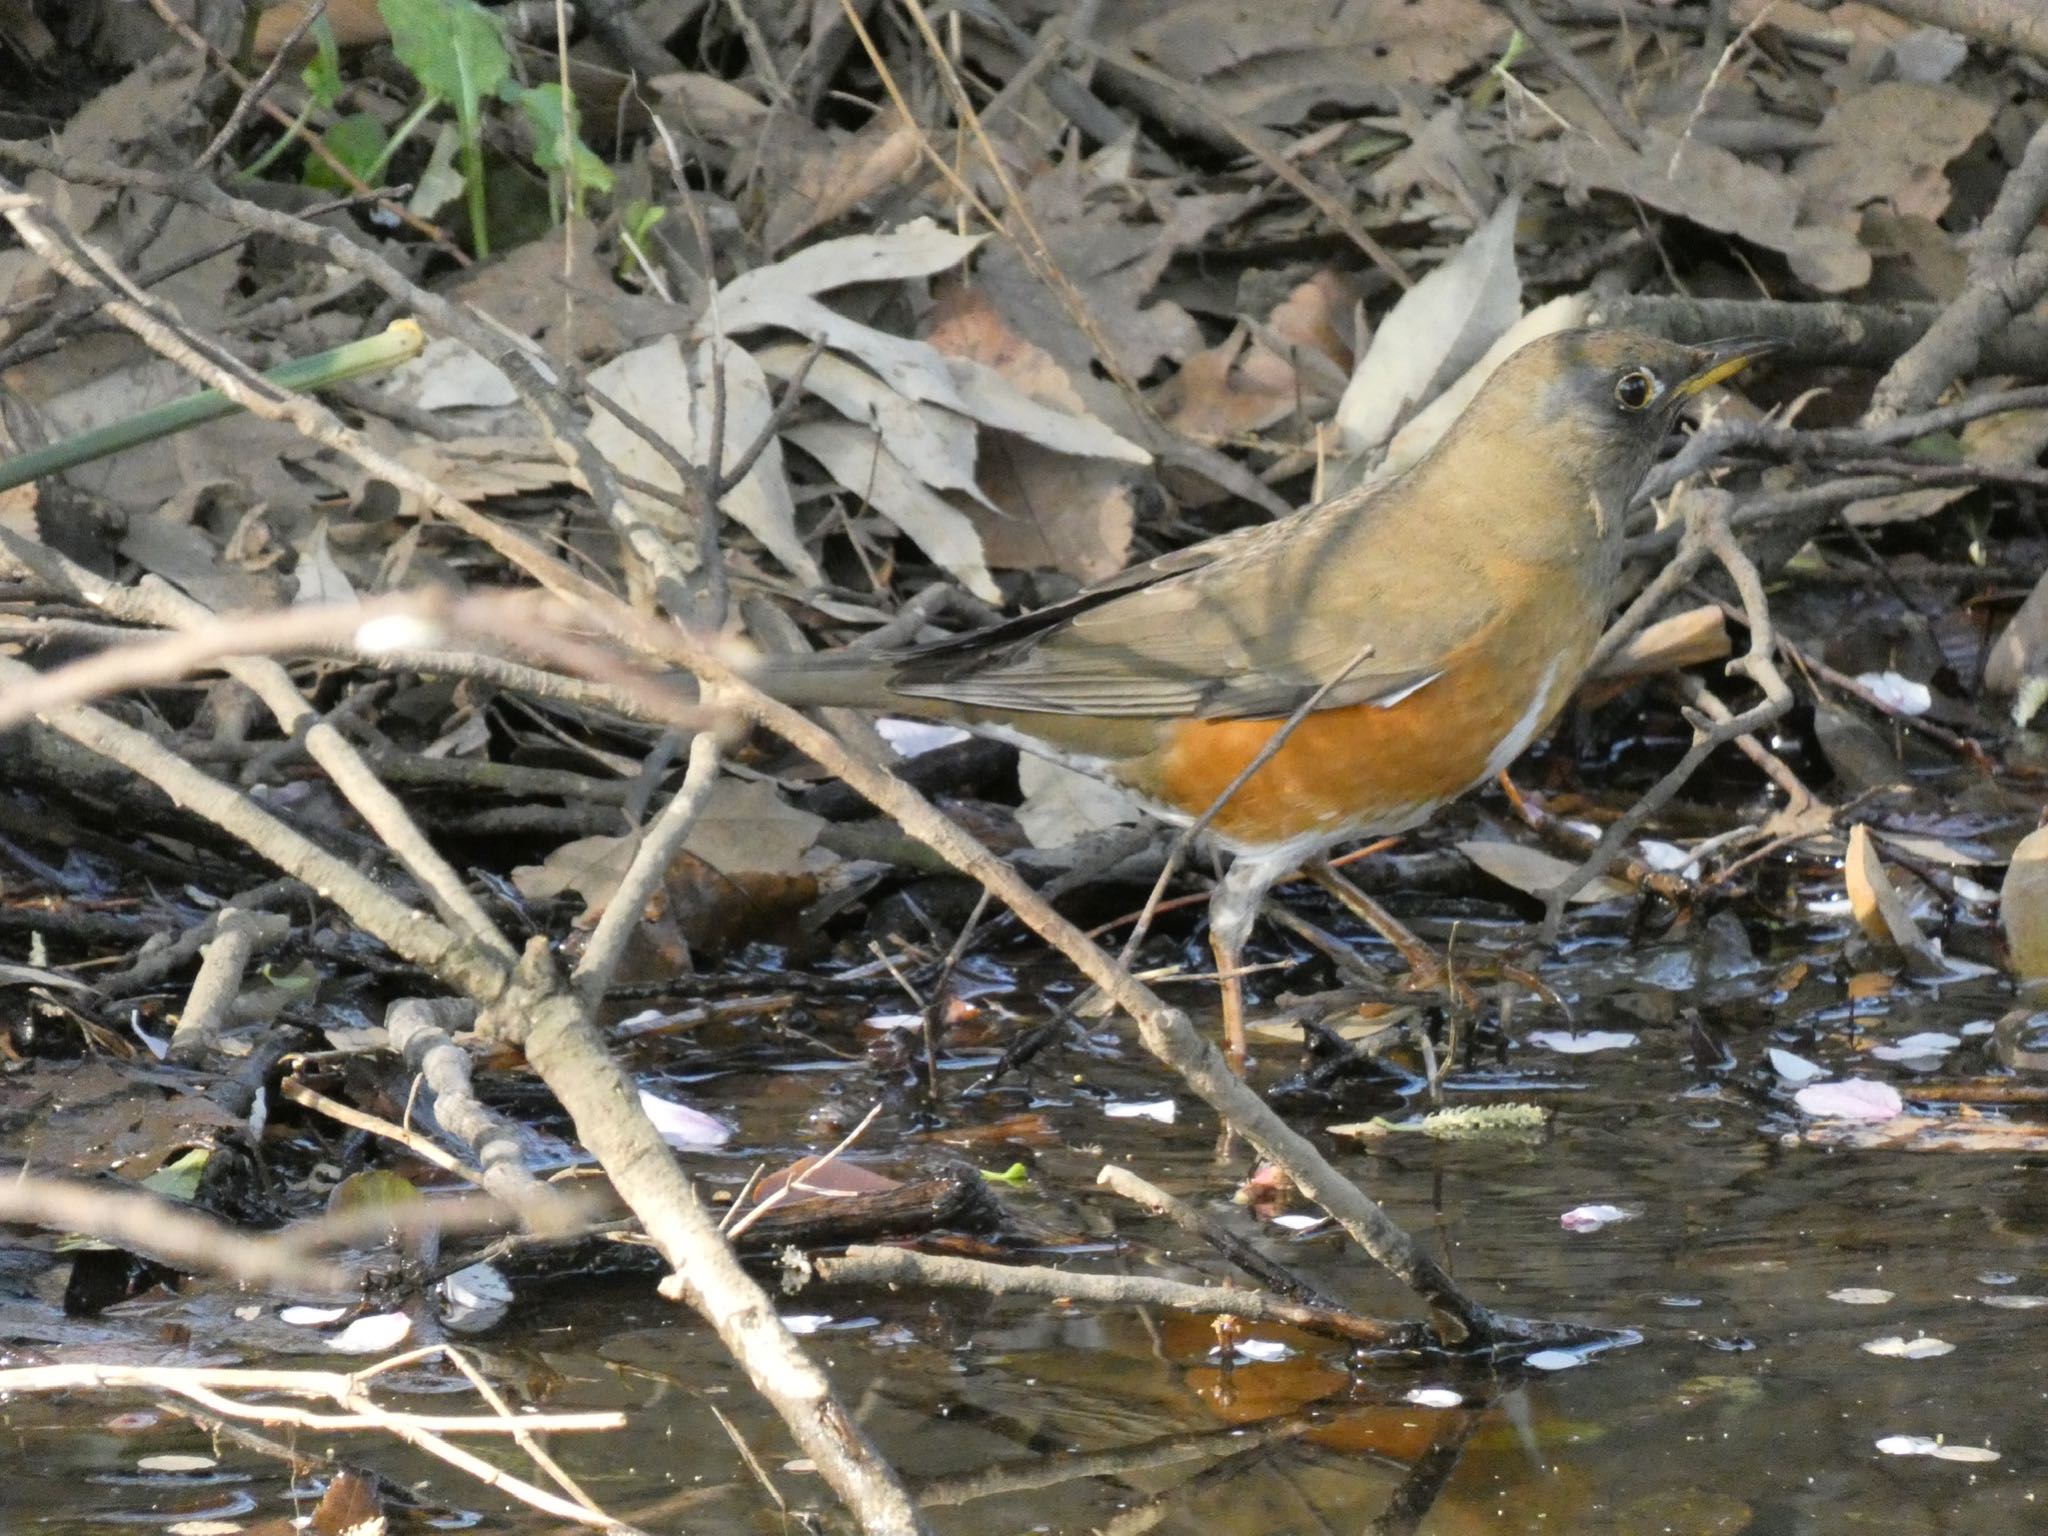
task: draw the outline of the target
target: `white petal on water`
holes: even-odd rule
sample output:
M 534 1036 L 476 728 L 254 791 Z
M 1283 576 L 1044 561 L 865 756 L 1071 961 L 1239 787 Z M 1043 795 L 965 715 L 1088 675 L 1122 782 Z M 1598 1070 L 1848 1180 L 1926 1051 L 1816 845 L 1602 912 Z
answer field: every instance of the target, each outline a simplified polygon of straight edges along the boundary
M 1866 1341 L 1859 1347 L 1865 1352 L 1881 1357 L 1914 1360 L 1940 1357 L 1954 1351 L 1955 1346 L 1941 1339 L 1923 1335 L 1909 1340 L 1901 1336 L 1889 1336 Z
M 1465 1399 L 1458 1392 L 1445 1388 L 1417 1388 L 1406 1393 L 1403 1400 L 1413 1405 L 1432 1408 L 1453 1408 L 1461 1405 Z
M 1104 1105 L 1104 1113 L 1112 1118 L 1133 1119 L 1140 1118 L 1152 1120 L 1162 1124 L 1171 1124 L 1175 1121 L 1177 1110 L 1175 1101 L 1170 1098 L 1152 1101 L 1111 1102 Z
M 1773 1047 L 1767 1050 L 1767 1057 L 1777 1075 L 1784 1081 L 1796 1087 L 1827 1077 L 1827 1069 L 1814 1062 L 1785 1050 Z
M 1876 1121 L 1893 1119 L 1903 1113 L 1903 1102 L 1899 1093 L 1888 1084 L 1868 1079 L 1850 1079 L 1845 1081 L 1816 1084 L 1800 1089 L 1795 1096 L 1795 1103 L 1802 1112 L 1818 1118 Z
M 1639 1213 L 1611 1204 L 1586 1204 L 1567 1211 L 1560 1216 L 1560 1224 L 1568 1231 L 1582 1233 L 1596 1231 L 1606 1226 L 1632 1219 Z
M 1525 1037 L 1527 1043 L 1563 1054 L 1584 1054 L 1608 1050 L 1629 1048 L 1637 1044 L 1639 1037 L 1632 1033 L 1609 1031 L 1588 1031 L 1575 1033 L 1563 1031 L 1534 1031 Z
M 347 1354 L 377 1354 L 386 1352 L 404 1340 L 412 1330 L 412 1320 L 402 1311 L 361 1317 L 326 1341 L 327 1348 L 333 1352 Z
M 1959 1036 L 1937 1032 L 1922 1032 L 1910 1035 L 1892 1043 L 1874 1047 L 1870 1054 L 1877 1059 L 1888 1061 L 1902 1061 L 1940 1057 L 1962 1044 Z

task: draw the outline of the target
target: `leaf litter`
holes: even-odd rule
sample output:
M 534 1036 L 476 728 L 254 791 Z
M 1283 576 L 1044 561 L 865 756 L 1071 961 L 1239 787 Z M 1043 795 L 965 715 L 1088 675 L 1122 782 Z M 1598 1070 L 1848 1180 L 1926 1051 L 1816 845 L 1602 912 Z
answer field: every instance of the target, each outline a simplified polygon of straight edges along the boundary
M 1639 33 L 1544 6 L 1574 41 L 1577 72 L 1476 0 L 1267 12 L 1163 1 L 1105 9 L 1090 37 L 1031 77 L 969 17 L 956 45 L 985 81 L 1020 83 L 986 122 L 1002 161 L 968 168 L 997 228 L 932 172 L 921 145 L 943 125 L 905 120 L 827 9 L 766 6 L 661 40 L 684 68 L 652 77 L 661 133 L 626 102 L 616 142 L 587 105 L 576 117 L 631 195 L 464 274 L 462 136 L 443 123 L 406 151 L 414 217 L 449 220 L 440 240 L 366 219 L 351 234 L 591 379 L 689 461 L 709 455 L 714 374 L 725 400 L 722 469 L 761 439 L 719 536 L 742 599 L 725 622 L 766 644 L 765 600 L 823 648 L 890 624 L 893 645 L 1057 598 L 1152 555 L 1314 494 L 1415 463 L 1514 345 L 1613 305 L 1651 325 L 1680 294 L 1707 304 L 1839 300 L 1858 313 L 1948 303 L 1971 281 L 1972 237 L 2040 117 L 2004 53 L 1864 8 L 1734 5 L 1725 53 L 1702 48 L 1685 7 Z M 1429 1009 L 1386 1031 L 1375 1069 L 1433 1090 L 1495 1089 L 1487 1053 L 1528 1043 L 1561 1060 L 1508 1087 L 1555 1102 L 1421 1108 L 1367 1090 L 1364 1127 L 1421 1130 L 1454 1168 L 1461 1138 L 1490 1126 L 1501 1160 L 1548 1155 L 1605 1117 L 1608 1074 L 1662 1072 L 1688 1041 L 1692 1122 L 1760 1143 L 1797 1107 L 1809 1146 L 2037 1153 L 2039 1109 L 1938 1097 L 2034 1086 L 2018 986 L 2042 982 L 2038 747 L 2022 726 L 2048 697 L 2041 540 L 2015 488 L 2039 473 L 2038 405 L 1854 450 L 1738 453 L 1710 471 L 1746 499 L 1801 701 L 1748 758 L 1694 783 L 1631 843 L 1642 864 L 1580 891 L 1554 978 L 1576 1011 L 1567 1030 L 1523 1011 L 1448 1065 L 1416 1044 Z M 750 742 L 640 921 L 664 982 L 826 970 L 828 995 L 878 983 L 855 1012 L 915 1007 L 888 1036 L 984 1048 L 1049 998 L 973 947 L 934 998 L 903 996 L 932 982 L 966 912 L 887 823 L 806 809 L 824 794 L 805 766 Z M 600 703 L 568 704 L 479 679 L 373 675 L 329 657 L 304 673 L 522 931 L 572 941 L 602 915 L 639 839 L 657 734 Z M 375 595 L 414 575 L 483 588 L 505 576 L 490 554 L 292 433 L 246 419 L 75 477 L 90 511 L 7 501 L 0 525 L 232 609 Z M 1696 684 L 1739 699 L 1726 586 L 1699 581 L 1681 644 L 1646 650 L 1518 780 L 1534 815 L 1493 793 L 1408 836 L 1398 899 L 1481 950 L 1533 921 L 1540 901 L 1697 727 Z M 631 592 L 646 585 L 591 517 L 575 476 L 495 366 L 454 349 L 348 402 L 410 464 Z M 368 291 L 142 189 L 123 193 L 28 174 L 104 250 L 158 226 L 142 261 L 195 330 L 309 352 L 369 312 Z M 67 433 L 183 386 L 130 346 L 37 348 L 56 286 L 27 251 L 0 253 L 9 404 Z M 181 172 L 206 139 L 197 57 L 135 47 L 124 75 L 51 116 L 64 154 Z M 1134 825 L 1090 780 L 1009 767 L 932 786 L 987 842 L 1039 871 L 1086 871 L 1092 836 Z M 331 835 L 363 839 L 361 825 L 228 684 L 149 696 L 151 727 Z M 126 1019 L 79 990 L 130 959 L 77 912 L 1 983 L 31 999 L 12 1048 L 53 1028 L 96 1049 L 171 1032 L 160 1001 Z M 1711 408 L 1718 426 L 1851 427 L 1887 363 L 1834 332 Z M 154 888 L 112 865 L 149 927 L 186 932 L 256 876 L 191 827 L 120 818 L 126 851 L 182 861 L 187 879 Z M 149 1080 L 99 1063 L 42 1134 L 110 1147 L 93 1165 L 164 1148 L 213 1117 L 207 1102 L 120 1110 Z M 591 438 L 688 565 L 702 511 L 667 458 L 591 401 Z M 1769 498 L 1820 492 L 1873 457 L 1911 470 L 1825 524 L 1764 526 Z M 718 1038 L 727 1050 L 823 1062 L 852 1041 L 807 1019 Z M 375 1016 L 325 927 L 302 1009 Z M 1271 167 L 1277 158 L 1395 252 L 1406 288 Z M 62 865 L 44 847 L 6 866 L 9 911 L 63 892 Z M 1989 355 L 1937 391 L 1961 406 L 2034 378 Z M 1105 139 L 1053 101 L 1090 54 L 1089 99 L 1129 131 Z M 1167 975 L 1199 966 L 1198 934 L 1169 920 L 1144 957 Z M 1307 948 L 1274 938 L 1275 989 L 1327 983 Z M 31 594 L 8 619 L 69 643 L 83 607 L 38 609 Z M 1879 1449 L 1959 1461 L 1996 1453 L 1902 1434 Z M 1081 887 L 1109 920 L 1145 898 L 1098 874 Z M 1895 1336 L 1863 1350 L 1930 1359 L 1939 1340 Z M 43 779 L 25 824 L 76 808 Z M 252 160 L 282 125 L 255 121 L 234 153 Z M 1194 94 L 1139 93 L 1132 61 Z M 1108 1105 L 1161 1105 L 1134 1075 Z M 775 410 L 816 342 L 796 411 Z M 692 199 L 660 193 L 680 153 Z M 805 106 L 868 101 L 865 119 Z

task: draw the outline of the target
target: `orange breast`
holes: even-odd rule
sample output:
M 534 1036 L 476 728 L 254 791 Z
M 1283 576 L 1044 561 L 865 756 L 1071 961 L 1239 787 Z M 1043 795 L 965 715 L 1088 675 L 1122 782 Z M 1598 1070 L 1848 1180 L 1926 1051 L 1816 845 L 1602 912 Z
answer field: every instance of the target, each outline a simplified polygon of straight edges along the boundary
M 1484 650 L 1451 657 L 1442 676 L 1388 707 L 1366 703 L 1317 712 L 1304 719 L 1266 764 L 1234 793 L 1210 824 L 1221 835 L 1239 845 L 1269 845 L 1320 832 L 1334 839 L 1410 826 L 1505 765 L 1495 754 L 1514 755 L 1548 722 L 1575 682 L 1580 658 L 1553 657 L 1546 672 L 1497 663 Z M 1283 720 L 1187 721 L 1172 727 L 1160 749 L 1125 772 L 1142 792 L 1193 817 L 1206 811 L 1284 725 Z

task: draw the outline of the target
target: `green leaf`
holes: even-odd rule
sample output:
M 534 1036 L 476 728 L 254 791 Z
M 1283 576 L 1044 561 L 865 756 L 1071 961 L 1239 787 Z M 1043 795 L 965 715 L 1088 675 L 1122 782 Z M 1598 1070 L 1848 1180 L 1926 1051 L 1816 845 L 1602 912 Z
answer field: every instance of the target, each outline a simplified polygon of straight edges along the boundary
M 979 1170 L 981 1177 L 988 1182 L 1004 1184 L 1019 1188 L 1027 1186 L 1029 1182 L 1029 1170 L 1020 1162 L 1015 1162 L 1007 1169 L 1000 1173 L 983 1170 Z
M 378 10 L 389 31 L 394 52 L 426 90 L 452 104 L 468 135 L 479 122 L 482 100 L 498 91 L 511 72 L 511 59 L 498 18 L 472 0 L 379 0 Z
M 586 188 L 609 194 L 615 179 L 608 165 L 580 140 L 580 115 L 573 97 L 566 95 L 559 83 L 550 83 L 508 92 L 532 125 L 536 136 L 535 162 L 543 169 L 566 180 L 572 205 L 580 212 Z
M 313 100 L 319 107 L 330 110 L 337 104 L 343 88 L 338 45 L 331 25 L 323 15 L 314 22 L 311 33 L 316 45 L 316 55 L 303 69 L 302 78 Z
M 337 121 L 321 138 L 330 154 L 360 180 L 374 184 L 387 141 L 386 130 L 380 121 L 368 114 L 355 114 Z M 337 191 L 347 190 L 347 183 L 335 169 L 316 155 L 308 153 L 302 179 L 307 186 Z
M 631 240 L 644 243 L 653 230 L 667 215 L 667 209 L 658 203 L 643 199 L 633 199 L 626 206 L 621 219 L 623 232 Z
M 187 1151 L 142 1180 L 143 1187 L 167 1198 L 188 1203 L 196 1197 L 203 1173 L 211 1155 L 211 1148 L 197 1147 Z
M 490 255 L 481 119 L 483 99 L 498 92 L 511 74 L 511 59 L 498 18 L 471 0 L 379 0 L 379 10 L 389 30 L 395 52 L 432 98 L 453 104 L 461 137 L 463 176 L 472 245 L 480 259 Z
M 425 1200 L 423 1193 L 405 1177 L 391 1170 L 373 1169 L 349 1175 L 334 1187 L 328 1198 L 327 1211 L 331 1215 L 349 1211 L 399 1209 Z

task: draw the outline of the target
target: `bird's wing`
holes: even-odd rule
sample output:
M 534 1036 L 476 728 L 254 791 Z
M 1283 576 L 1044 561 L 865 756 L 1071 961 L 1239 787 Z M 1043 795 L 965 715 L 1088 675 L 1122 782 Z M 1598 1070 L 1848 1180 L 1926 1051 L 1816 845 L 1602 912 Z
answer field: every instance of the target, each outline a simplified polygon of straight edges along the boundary
M 1494 617 L 1491 609 L 1444 602 L 1442 591 L 1419 595 L 1402 587 L 1398 568 L 1376 567 L 1372 523 L 1343 508 L 1319 510 L 1161 557 L 1053 607 L 899 657 L 888 686 L 900 694 L 997 711 L 1136 719 L 1285 717 L 1327 684 L 1318 709 L 1397 699 L 1434 678 L 1445 655 Z

